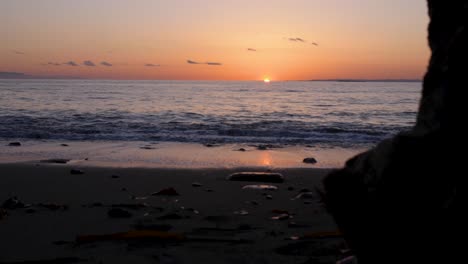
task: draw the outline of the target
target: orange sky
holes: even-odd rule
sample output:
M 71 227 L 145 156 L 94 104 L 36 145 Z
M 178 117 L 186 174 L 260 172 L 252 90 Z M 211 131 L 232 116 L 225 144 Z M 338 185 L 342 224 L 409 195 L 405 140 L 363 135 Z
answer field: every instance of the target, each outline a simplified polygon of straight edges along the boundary
M 288 1 L 240 0 L 184 0 L 163 1 L 149 0 L 128 1 L 120 0 L 91 0 L 71 1 L 49 0 L 0 0 L 0 71 L 23 72 L 31 75 L 52 76 L 73 76 L 85 78 L 126 79 L 256 80 L 268 77 L 274 80 L 349 78 L 382 79 L 420 79 L 425 69 L 429 55 L 426 39 L 427 19 L 425 1 L 421 0 L 410 1 L 404 0 L 292 0 Z M 222 65 L 190 64 L 188 60 L 204 63 L 214 62 Z M 64 63 L 74 61 L 80 66 L 71 66 Z M 91 61 L 95 66 L 86 66 L 84 61 Z M 294 41 L 289 38 L 303 39 Z M 147 64 L 157 65 L 150 68 Z M 101 62 L 109 63 L 105 67 Z

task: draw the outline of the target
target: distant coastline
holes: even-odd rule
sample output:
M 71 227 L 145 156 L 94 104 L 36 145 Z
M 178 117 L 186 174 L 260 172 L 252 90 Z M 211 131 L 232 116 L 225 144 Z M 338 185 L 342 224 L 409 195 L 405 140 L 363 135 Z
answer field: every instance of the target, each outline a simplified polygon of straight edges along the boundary
M 44 76 L 30 75 L 25 73 L 19 72 L 0 72 L 0 79 L 67 79 L 90 80 L 107 80 L 109 79 L 91 78 L 85 78 L 74 76 Z M 290 82 L 296 81 L 303 82 L 422 82 L 422 80 L 416 79 L 319 79 L 313 80 L 284 80 Z M 223 81 L 221 80 L 196 80 L 199 81 Z M 179 80 L 182 81 L 195 81 L 193 80 Z M 247 80 L 250 81 L 260 81 L 258 80 Z M 138 80 L 128 79 L 131 80 L 136 81 Z M 163 79 L 154 79 L 157 80 L 161 80 Z M 231 82 L 232 80 L 227 81 Z M 168 81 L 166 79 L 163 80 Z
M 48 76 L 43 76 L 29 75 L 25 73 L 19 72 L 0 72 L 0 79 L 82 79 L 82 78 L 74 76 L 52 76 L 54 75 Z
M 422 80 L 414 79 L 325 79 L 321 80 L 319 79 L 317 80 L 299 80 L 297 81 L 312 82 L 422 82 Z

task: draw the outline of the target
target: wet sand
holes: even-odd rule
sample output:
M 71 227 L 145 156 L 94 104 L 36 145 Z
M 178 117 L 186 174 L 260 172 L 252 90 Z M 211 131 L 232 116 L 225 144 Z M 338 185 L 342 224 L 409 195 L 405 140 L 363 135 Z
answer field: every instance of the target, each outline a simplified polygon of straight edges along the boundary
M 278 190 L 262 190 L 242 189 L 244 185 L 260 184 L 253 182 L 238 182 L 225 180 L 229 174 L 247 169 L 168 169 L 146 168 L 92 167 L 79 164 L 50 164 L 29 162 L 24 163 L 0 165 L 0 203 L 15 196 L 26 206 L 14 209 L 5 209 L 6 215 L 0 218 L 0 263 L 56 259 L 57 263 L 283 263 L 333 263 L 345 257 L 343 251 L 346 247 L 330 215 L 325 211 L 315 190 L 328 170 L 312 168 L 284 169 L 272 169 L 285 177 L 284 183 L 264 183 L 276 186 Z M 126 232 L 140 230 L 131 237 L 127 233 L 108 237 L 91 237 L 87 235 L 102 235 Z M 131 217 L 116 218 L 108 216 L 110 209 L 114 214 Z M 150 195 L 162 190 L 166 194 L 175 194 L 174 189 L 178 195 Z M 81 170 L 85 174 L 70 174 L 71 169 Z M 307 193 L 299 198 L 301 191 Z

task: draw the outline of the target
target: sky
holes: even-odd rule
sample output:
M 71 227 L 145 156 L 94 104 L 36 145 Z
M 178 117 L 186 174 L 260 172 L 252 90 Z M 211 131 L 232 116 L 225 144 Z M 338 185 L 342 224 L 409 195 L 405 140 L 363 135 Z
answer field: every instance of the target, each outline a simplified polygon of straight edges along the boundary
M 426 0 L 223 0 L 4 0 L 0 0 L 0 72 L 20 72 L 37 76 L 71 76 L 83 78 L 122 79 L 222 80 L 261 80 L 265 78 L 276 80 L 348 79 L 422 79 L 430 54 L 426 39 L 428 18 Z

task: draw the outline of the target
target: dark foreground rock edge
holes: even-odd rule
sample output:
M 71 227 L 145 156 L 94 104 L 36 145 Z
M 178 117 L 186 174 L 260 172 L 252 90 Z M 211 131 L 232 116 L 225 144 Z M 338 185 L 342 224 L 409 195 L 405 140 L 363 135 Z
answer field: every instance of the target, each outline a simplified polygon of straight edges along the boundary
M 428 0 L 429 14 L 431 21 L 429 25 L 429 43 L 432 53 L 431 59 L 424 80 L 420 107 L 415 127 L 379 144 L 374 148 L 349 160 L 343 169 L 331 172 L 324 180 L 324 201 L 360 263 L 423 263 L 427 261 L 442 263 L 454 263 L 460 255 L 461 243 L 456 239 L 460 237 L 460 204 L 457 194 L 457 186 L 460 182 L 463 161 L 456 148 L 465 153 L 466 138 L 463 134 L 463 125 L 462 94 L 467 87 L 467 42 L 466 17 L 468 17 L 468 0 L 448 1 Z M 452 72 L 448 73 L 449 53 L 452 61 Z

